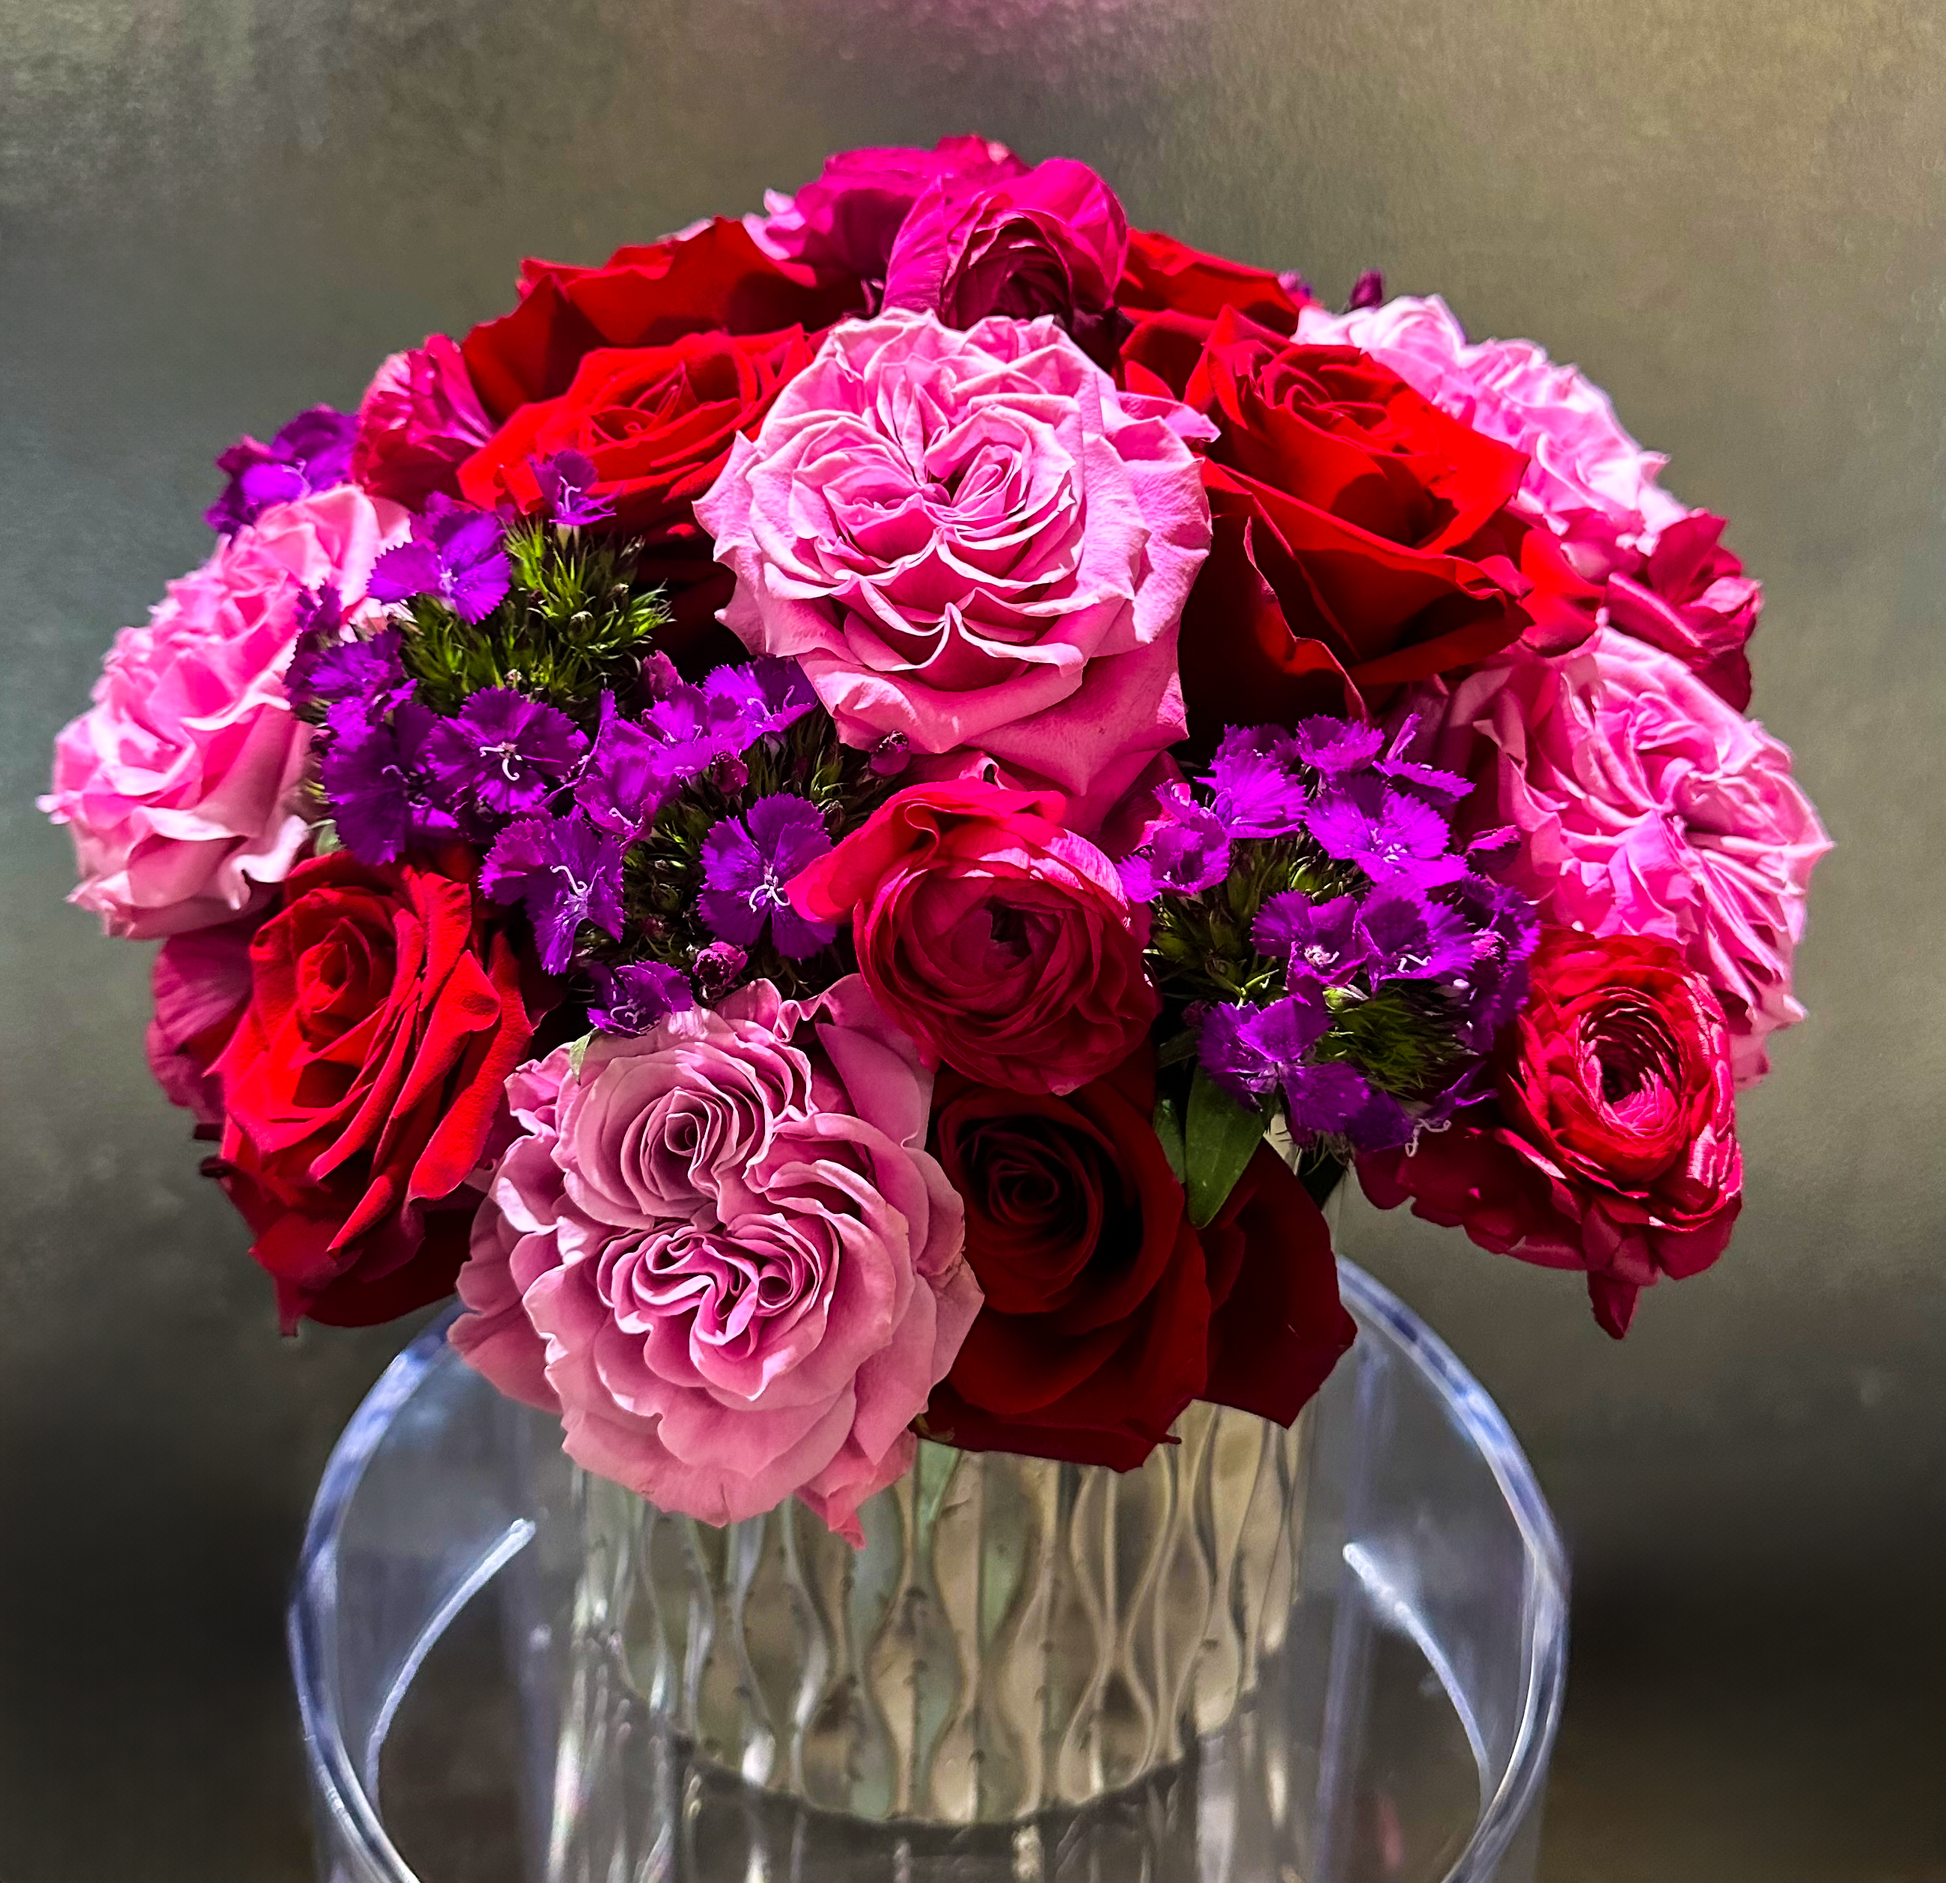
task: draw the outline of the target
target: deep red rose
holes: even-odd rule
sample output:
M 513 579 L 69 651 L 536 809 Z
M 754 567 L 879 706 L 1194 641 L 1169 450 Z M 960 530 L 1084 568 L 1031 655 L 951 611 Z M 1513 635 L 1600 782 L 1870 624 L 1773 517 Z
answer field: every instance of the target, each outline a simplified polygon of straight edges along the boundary
M 693 233 L 616 251 L 605 266 L 585 267 L 530 260 L 522 265 L 520 303 L 512 313 L 472 328 L 461 346 L 471 381 L 490 417 L 502 422 L 526 402 L 555 398 L 570 387 L 585 355 L 599 348 L 661 346 L 691 332 L 774 333 L 795 326 L 814 332 L 865 308 L 863 285 L 851 277 L 820 276 L 805 266 L 778 261 L 765 253 L 739 221 L 719 218 Z
M 705 638 L 721 639 L 730 658 L 741 657 L 741 646 L 714 622 L 717 611 L 729 600 L 734 578 L 713 561 L 713 542 L 695 521 L 693 502 L 713 484 L 738 433 L 754 433 L 781 388 L 810 362 L 813 350 L 800 327 L 764 334 L 689 333 L 664 345 L 598 349 L 586 355 L 564 394 L 524 405 L 459 470 L 459 489 L 468 500 L 488 509 L 507 499 L 525 514 L 542 508 L 542 495 L 530 461 L 570 449 L 586 454 L 596 468 L 595 494 L 615 504 L 615 527 L 644 539 L 648 557 L 640 574 L 669 588 L 677 620 L 657 643 L 680 660 Z
M 1328 1232 L 1308 1193 L 1265 1146 L 1219 1218 L 1199 1236 L 1187 1219 L 1184 1195 L 1154 1134 L 1155 1056 L 1146 1043 L 1122 1065 L 1064 1098 L 1021 1096 L 943 1072 L 935 1092 L 931 1147 L 967 1205 L 967 1257 L 987 1299 L 945 1381 L 933 1391 L 926 1424 L 957 1444 L 1129 1469 L 1140 1464 L 1192 1400 L 1207 1398 L 1289 1424 L 1351 1342 L 1354 1329 L 1339 1301 Z
M 1310 297 L 1293 290 L 1294 282 L 1271 272 L 1197 250 L 1164 233 L 1131 230 L 1116 299 L 1119 306 L 1139 327 L 1154 316 L 1170 316 L 1183 326 L 1205 335 L 1219 314 L 1227 307 L 1281 336 L 1294 333 L 1300 311 Z
M 1596 937 L 1549 925 L 1531 962 L 1529 996 L 1497 1055 L 1496 1099 L 1462 1114 L 1446 1131 L 1422 1135 L 1416 1149 L 1380 1152 L 1359 1160 L 1360 1182 L 1380 1208 L 1411 1199 L 1416 1215 L 1463 1229 L 1480 1246 L 1547 1266 L 1586 1269 L 1597 1320 L 1616 1338 L 1626 1332 L 1639 1291 L 1664 1275 L 1681 1279 L 1709 1267 L 1727 1246 L 1742 1200 L 1726 1020 L 1716 997 L 1676 950 L 1660 940 L 1628 936 Z
M 1205 475 L 1213 516 L 1213 546 L 1184 613 L 1180 663 L 1193 740 L 1210 746 L 1225 726 L 1327 712 L 1358 717 L 1382 709 L 1401 684 L 1482 659 L 1523 635 L 1554 652 L 1592 633 L 1598 592 L 1575 575 L 1549 536 L 1509 511 L 1526 460 L 1445 414 L 1356 348 L 1298 346 L 1225 308 L 1200 346 L 1185 332 L 1152 323 L 1132 334 L 1125 353 L 1132 382 L 1137 368 L 1213 419 L 1221 435 L 1209 446 Z
M 227 1110 L 217 1174 L 258 1236 L 252 1253 L 273 1278 L 285 1328 L 304 1316 L 329 1324 L 366 1325 L 407 1311 L 449 1292 L 465 1251 L 478 1195 L 462 1186 L 481 1161 L 508 1076 L 525 1054 L 545 985 L 524 973 L 505 934 L 490 926 L 465 862 L 370 867 L 343 851 L 297 864 L 250 947 L 251 994 L 216 1068 Z

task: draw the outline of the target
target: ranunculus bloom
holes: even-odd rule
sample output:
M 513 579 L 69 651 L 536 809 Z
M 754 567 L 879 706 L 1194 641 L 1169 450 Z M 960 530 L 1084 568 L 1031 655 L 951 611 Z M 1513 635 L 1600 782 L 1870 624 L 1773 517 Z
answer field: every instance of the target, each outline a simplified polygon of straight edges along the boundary
M 1127 1061 L 1063 1099 L 1004 1092 L 944 1071 L 935 1094 L 932 1144 L 967 1209 L 967 1256 L 987 1299 L 947 1379 L 934 1391 L 927 1429 L 965 1448 L 1003 1450 L 1129 1469 L 1139 1465 L 1192 1400 L 1204 1397 L 1289 1424 L 1352 1340 L 1354 1329 L 1339 1300 L 1328 1231 L 1310 1195 L 1266 1146 L 1210 1228 L 1197 1234 L 1151 1123 L 1156 1101 L 1154 1055 L 1146 1041 Z
M 489 439 L 493 429 L 475 393 L 459 346 L 446 335 L 431 335 L 421 347 L 394 354 L 383 362 L 360 403 L 350 465 L 352 478 L 373 495 L 386 497 L 417 510 L 434 491 L 455 495 L 457 466 Z
M 931 1077 L 855 976 L 805 1003 L 783 1000 L 768 981 L 742 988 L 719 1007 L 671 1015 L 641 1037 L 596 1039 L 576 1075 L 565 1047 L 516 1076 L 510 1094 L 524 1131 L 497 1167 L 459 1286 L 470 1313 L 454 1326 L 454 1344 L 501 1389 L 562 1414 L 570 1456 L 668 1510 L 720 1525 L 764 1512 L 795 1492 L 835 1529 L 860 1542 L 857 1506 L 907 1468 L 915 1446 L 908 1427 L 950 1365 L 981 1304 L 978 1284 L 963 1259 L 963 1205 L 925 1145 Z
M 1791 957 L 1803 932 L 1811 871 L 1830 845 L 1812 804 L 1791 777 L 1789 752 L 1671 656 L 1614 630 L 1602 630 L 1575 654 L 1551 662 L 1514 649 L 1449 687 L 1440 681 L 1411 693 L 1399 710 L 1422 714 L 1418 753 L 1480 782 L 1463 814 L 1484 826 L 1511 824 L 1522 833 L 1519 853 L 1504 874 L 1549 920 L 1596 935 L 1644 934 L 1671 941 L 1714 990 L 1728 1018 L 1737 1085 L 1749 1085 L 1768 1071 L 1765 1038 L 1804 1015 L 1791 993 Z
M 909 147 L 862 148 L 829 156 L 818 177 L 791 196 L 766 192 L 766 214 L 747 216 L 743 221 L 760 248 L 777 260 L 882 284 L 898 231 L 918 198 L 931 186 L 944 180 L 970 192 L 1026 175 L 1029 167 L 1004 145 L 975 135 L 946 136 L 931 150 Z
M 219 1138 L 223 1114 L 221 1085 L 213 1069 L 252 993 L 250 943 L 257 925 L 253 918 L 177 934 L 163 941 L 153 962 L 151 980 L 154 1011 L 146 1032 L 146 1051 L 151 1071 L 171 1103 L 189 1110 L 196 1119 L 196 1137 Z
M 1583 589 L 1547 536 L 1507 512 L 1523 468 L 1520 456 L 1441 413 L 1384 367 L 1352 349 L 1293 345 L 1225 308 L 1204 340 L 1151 324 L 1132 335 L 1124 354 L 1213 418 L 1219 431 L 1204 468 L 1215 526 L 1211 554 L 1189 600 L 1181 632 L 1182 682 L 1194 737 L 1210 746 L 1226 725 L 1295 720 L 1318 711 L 1361 717 L 1408 681 L 1478 660 L 1534 628 L 1546 593 Z M 1592 629 L 1592 610 L 1547 615 L 1548 633 L 1569 645 Z
M 1602 621 L 1674 654 L 1740 711 L 1750 704 L 1750 675 L 1743 648 L 1757 622 L 1762 592 L 1720 542 L 1722 522 L 1705 512 L 1690 512 L 1657 483 L 1665 459 L 1642 448 L 1621 425 L 1606 394 L 1570 366 L 1559 366 L 1528 340 L 1470 343 L 1444 301 L 1407 297 L 1337 317 L 1318 307 L 1305 309 L 1298 336 L 1308 342 L 1357 344 L 1446 412 L 1528 455 L 1517 504 L 1560 535 L 1576 569 L 1604 588 Z
M 525 1054 L 545 989 L 524 975 L 510 943 L 474 890 L 463 852 L 448 864 L 369 867 L 341 851 L 297 865 L 251 945 L 251 996 L 216 1066 L 226 1111 L 219 1175 L 257 1237 L 252 1253 L 275 1280 L 281 1318 L 288 1329 L 303 1315 L 331 1324 L 367 1325 L 408 1311 L 447 1292 L 464 1254 L 477 1194 L 462 1187 L 483 1157 L 508 1076 Z
M 1116 296 L 1117 304 L 1139 327 L 1153 320 L 1180 331 L 1206 336 L 1217 317 L 1226 307 L 1285 337 L 1296 330 L 1303 301 L 1278 274 L 1193 249 L 1165 233 L 1130 231 L 1123 273 Z M 1143 385 L 1132 375 L 1130 382 L 1140 389 L 1161 391 L 1161 384 Z
M 1708 986 L 1666 942 L 1630 935 L 1598 937 L 1549 926 L 1531 963 L 1530 994 L 1499 1056 L 1496 1105 L 1464 1112 L 1446 1131 L 1424 1134 L 1414 1149 L 1375 1153 L 1359 1160 L 1360 1179 L 1371 1200 L 1388 1209 L 1409 1198 L 1419 1216 L 1465 1230 L 1479 1246 L 1550 1266 L 1584 1268 L 1598 1321 L 1616 1338 L 1626 1332 L 1639 1290 L 1663 1276 L 1688 1277 L 1711 1265 L 1726 1247 L 1741 1204 L 1741 1171 L 1724 1014 Z
M 909 313 L 841 326 L 778 399 L 754 440 L 742 438 L 696 513 L 738 581 L 725 621 L 753 651 L 796 657 L 848 742 L 866 746 L 895 731 L 926 755 L 971 746 L 1077 794 L 1111 798 L 1183 729 L 1175 656 L 1178 617 L 1209 537 L 1199 471 L 1178 429 L 1203 436 L 1205 422 L 1167 402 L 1119 393 L 1054 321 L 985 320 L 963 334 Z
M 533 462 L 567 450 L 583 453 L 594 465 L 593 495 L 614 505 L 613 528 L 644 539 L 648 557 L 642 573 L 671 587 L 678 627 L 658 644 L 679 657 L 714 628 L 714 615 L 729 598 L 733 579 L 714 562 L 711 541 L 695 521 L 693 506 L 721 472 L 736 436 L 753 432 L 783 386 L 809 363 L 813 354 L 800 328 L 758 335 L 688 333 L 665 345 L 593 351 L 584 357 L 569 389 L 557 398 L 525 404 L 459 469 L 459 487 L 468 500 L 487 509 L 508 498 L 524 513 L 543 507 Z
M 1108 311 L 1127 248 L 1127 222 L 1116 196 L 1091 168 L 1072 159 L 1052 159 L 1021 175 L 970 190 L 957 181 L 937 180 L 921 193 L 898 231 L 887 266 L 882 305 L 888 311 L 903 308 L 935 313 L 950 326 L 966 328 L 990 315 L 1024 319 L 1052 316 L 1071 326 L 1096 321 Z
M 307 821 L 299 801 L 311 730 L 293 716 L 281 679 L 293 650 L 304 591 L 334 585 L 348 607 L 357 605 L 377 556 L 405 536 L 410 519 L 398 507 L 347 485 L 271 509 L 224 541 L 201 568 L 172 583 L 146 626 L 121 630 L 93 692 L 95 706 L 56 736 L 53 788 L 39 807 L 72 830 L 81 880 L 70 899 L 99 913 L 108 933 L 148 939 L 229 920 L 264 904 L 305 840 Z
M 652 244 L 621 248 L 600 268 L 528 260 L 522 267 L 520 303 L 511 314 L 473 327 L 461 345 L 468 372 L 490 419 L 503 421 L 526 402 L 555 398 L 570 387 L 585 355 L 599 348 L 662 346 L 690 332 L 775 333 L 796 326 L 815 332 L 863 307 L 863 286 L 849 274 L 821 279 L 808 268 L 778 261 L 760 249 L 742 223 L 720 218 Z
M 1122 1061 L 1145 1036 L 1158 1007 L 1142 963 L 1142 945 L 1113 864 L 1093 845 L 1064 828 L 1061 796 L 966 781 L 912 786 L 894 795 L 863 825 L 791 881 L 792 902 L 814 922 L 852 921 L 860 969 L 884 1009 L 918 1041 L 925 1054 L 981 1082 L 1023 1092 L 1068 1093 Z

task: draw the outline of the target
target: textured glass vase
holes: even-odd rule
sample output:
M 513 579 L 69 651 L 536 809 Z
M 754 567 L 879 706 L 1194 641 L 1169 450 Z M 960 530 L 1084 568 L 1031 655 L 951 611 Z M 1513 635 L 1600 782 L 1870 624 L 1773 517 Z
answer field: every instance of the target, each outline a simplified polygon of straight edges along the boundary
M 1243 1413 L 1197 1404 L 1179 1421 L 1179 1436 L 1130 1473 L 922 1443 L 911 1470 L 863 1507 L 864 1549 L 855 1550 L 794 1500 L 769 1514 L 719 1529 L 664 1514 L 608 1482 L 579 1480 L 587 1558 L 575 1605 L 578 1701 L 569 1708 L 599 1738 L 619 1684 L 707 1764 L 806 1804 L 858 1818 L 997 1824 L 1088 1802 L 1147 1778 L 1229 1723 L 1294 1611 L 1302 1436 Z M 593 1763 L 631 1757 L 628 1746 L 588 1746 Z

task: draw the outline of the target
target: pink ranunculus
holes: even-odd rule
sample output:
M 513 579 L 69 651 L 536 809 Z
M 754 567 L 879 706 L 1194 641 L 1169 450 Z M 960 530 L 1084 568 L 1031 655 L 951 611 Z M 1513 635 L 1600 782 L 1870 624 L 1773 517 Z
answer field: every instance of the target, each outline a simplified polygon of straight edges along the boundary
M 794 1492 L 838 1531 L 859 1542 L 858 1505 L 907 1467 L 915 1445 L 908 1428 L 951 1365 L 982 1301 L 964 1254 L 964 1206 L 925 1145 L 932 1083 L 915 1050 L 853 976 L 806 1003 L 786 1000 L 766 981 L 741 989 L 716 1010 L 691 1009 L 634 1038 L 597 1038 L 576 1074 L 565 1047 L 515 1076 L 509 1095 L 525 1132 L 498 1164 L 459 1285 L 469 1310 L 452 1337 L 471 1362 L 505 1391 L 561 1411 L 570 1456 L 666 1509 L 719 1525 L 766 1511 Z
M 759 246 L 775 260 L 823 270 L 833 269 L 882 284 L 895 239 L 912 205 L 930 186 L 944 182 L 969 192 L 1027 174 L 1028 166 L 1003 145 L 976 135 L 945 136 L 932 150 L 908 147 L 863 148 L 830 156 L 818 177 L 791 196 L 767 191 L 765 214 L 746 216 L 743 223 Z
M 1606 394 L 1571 366 L 1555 365 L 1542 348 L 1526 340 L 1471 342 L 1443 299 L 1407 297 L 1337 316 L 1314 304 L 1301 310 L 1297 338 L 1307 344 L 1352 344 L 1373 355 L 1425 398 L 1486 435 L 1525 452 L 1531 460 L 1521 490 L 1529 508 L 1561 532 L 1575 513 L 1593 510 L 1647 548 L 1660 531 L 1688 514 L 1684 506 L 1656 483 L 1666 459 L 1641 447 L 1621 425 Z
M 352 478 L 369 492 L 417 509 L 433 491 L 457 495 L 457 466 L 490 440 L 495 429 L 480 403 L 458 345 L 446 335 L 430 335 L 422 347 L 394 354 L 383 362 L 360 403 L 350 466 Z
M 1072 159 L 1051 159 L 1026 174 L 970 190 L 962 184 L 937 181 L 921 194 L 900 228 L 887 266 L 883 306 L 936 313 L 950 326 L 965 328 L 993 314 L 1024 320 L 1049 315 L 1072 327 L 1098 321 L 1110 307 L 1128 250 L 1128 224 L 1118 199 L 1094 170 Z
M 1210 541 L 1209 509 L 1186 437 L 1208 437 L 1208 423 L 1167 399 L 1119 393 L 1053 320 L 990 319 L 957 333 L 927 314 L 842 324 L 775 403 L 755 439 L 738 438 L 728 465 L 695 510 L 738 582 L 723 621 L 754 651 L 798 658 L 847 742 L 864 745 L 896 732 L 927 755 L 974 747 L 1071 792 L 1111 802 L 1156 752 L 1185 735 L 1175 644 L 1183 603 Z
M 799 911 L 822 923 L 851 919 L 861 972 L 885 1011 L 918 1040 L 925 1053 L 983 1084 L 1024 1092 L 1065 1095 L 1112 1069 L 1144 1040 L 1158 1008 L 1142 962 L 1144 933 L 1123 892 L 1115 867 L 1101 851 L 1066 827 L 1060 794 L 1017 791 L 976 778 L 911 786 L 895 794 L 857 830 L 795 877 L 787 888 Z
M 270 509 L 223 541 L 202 567 L 172 583 L 146 626 L 121 630 L 94 691 L 95 706 L 57 735 L 52 790 L 38 806 L 73 833 L 81 881 L 69 899 L 100 914 L 108 933 L 150 939 L 227 921 L 260 906 L 287 873 L 306 834 L 306 819 L 298 800 L 309 751 L 309 728 L 293 716 L 283 686 L 304 591 L 334 584 L 349 610 L 359 604 L 376 557 L 406 536 L 410 519 L 398 506 L 345 485 Z
M 1522 843 L 1506 877 L 1533 900 L 1545 920 L 1598 936 L 1653 936 L 1674 944 L 1720 999 L 1729 1025 L 1732 1066 L 1740 1088 L 1767 1072 L 1766 1036 L 1804 1017 L 1791 992 L 1791 956 L 1803 933 L 1810 872 L 1830 845 L 1811 802 L 1792 778 L 1788 751 L 1672 656 L 1614 629 L 1603 629 L 1572 654 L 1551 661 L 1511 648 L 1449 688 L 1441 679 L 1421 684 L 1398 710 L 1422 716 L 1418 752 L 1481 783 L 1467 814 L 1478 823 L 1517 826 Z

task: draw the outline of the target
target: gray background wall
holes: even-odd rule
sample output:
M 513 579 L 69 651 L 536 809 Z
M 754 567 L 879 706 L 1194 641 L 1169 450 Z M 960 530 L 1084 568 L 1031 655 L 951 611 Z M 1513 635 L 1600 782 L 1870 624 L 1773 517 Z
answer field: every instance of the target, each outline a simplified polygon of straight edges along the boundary
M 1544 1859 L 1553 1878 L 1890 1878 L 1946 1875 L 1945 1294 L 1940 1282 L 1942 698 L 1941 375 L 1946 353 L 1946 27 L 1928 0 L 316 0 L 0 0 L 0 1687 L 0 1873 L 12 1879 L 296 1878 L 309 1872 L 278 1613 L 305 1501 L 332 1435 L 405 1330 L 280 1339 L 245 1242 L 141 1064 L 147 948 L 103 941 L 69 909 L 66 842 L 31 810 L 54 728 L 81 705 L 105 642 L 205 551 L 211 453 L 319 398 L 350 405 L 383 352 L 504 308 L 522 253 L 583 260 L 809 176 L 827 148 L 973 129 L 1101 167 L 1139 222 L 1309 276 L 1332 299 L 1374 265 L 1396 291 L 1443 291 L 1476 334 L 1532 334 L 1603 381 L 1685 498 L 1731 516 L 1733 544 L 1768 584 L 1755 710 L 1792 748 L 1840 846 L 1822 868 L 1799 982 L 1814 1019 L 1782 1042 L 1775 1079 L 1743 1104 L 1750 1198 L 1733 1252 L 1712 1274 L 1649 1297 L 1623 1349 L 1598 1334 L 1575 1285 L 1393 1219 L 1354 1218 L 1350 1247 L 1438 1324 L 1510 1411 L 1576 1550 L 1577 1645 Z

